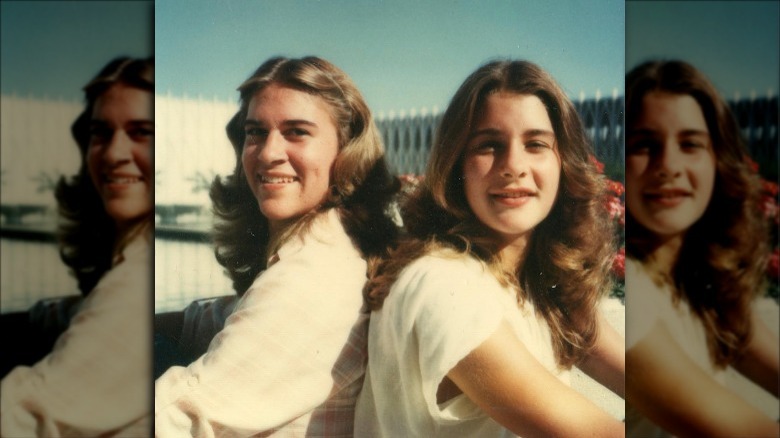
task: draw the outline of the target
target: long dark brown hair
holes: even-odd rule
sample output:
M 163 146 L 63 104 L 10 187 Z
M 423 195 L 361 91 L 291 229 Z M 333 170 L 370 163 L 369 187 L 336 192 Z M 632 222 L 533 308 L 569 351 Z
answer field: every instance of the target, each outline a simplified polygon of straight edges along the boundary
M 347 232 L 369 262 L 385 255 L 387 250 L 396 240 L 397 228 L 387 213 L 389 203 L 401 185 L 390 173 L 385 162 L 383 145 L 370 111 L 361 94 L 350 78 L 342 70 L 325 60 L 311 56 L 298 59 L 278 57 L 264 62 L 240 87 L 240 108 L 227 125 L 227 134 L 233 146 L 236 157 L 236 165 L 233 174 L 224 179 L 216 178 L 212 185 L 210 193 L 217 222 L 213 232 L 216 258 L 231 278 L 236 292 L 241 296 L 268 262 L 266 258 L 288 237 L 302 232 L 316 215 L 331 208 L 336 208 Z M 330 173 L 330 193 L 323 204 L 299 220 L 272 240 L 267 219 L 261 212 L 244 174 L 241 158 L 245 140 L 244 124 L 251 98 L 271 84 L 275 84 L 317 96 L 327 103 L 338 132 L 339 151 Z
M 626 125 L 629 129 L 632 122 L 641 116 L 642 101 L 649 92 L 662 92 L 693 97 L 700 106 L 710 134 L 716 162 L 716 177 L 711 199 L 703 215 L 686 233 L 670 278 L 662 279 L 670 284 L 677 300 L 682 299 L 690 305 L 691 310 L 703 323 L 706 329 L 709 353 L 714 364 L 723 367 L 735 360 L 746 345 L 751 335 L 751 302 L 764 281 L 764 274 L 768 256 L 768 229 L 759 211 L 760 185 L 758 177 L 750 170 L 747 151 L 740 134 L 739 127 L 728 106 L 708 79 L 694 67 L 686 62 L 673 60 L 669 61 L 650 61 L 633 68 L 626 77 Z M 645 264 L 658 243 L 657 237 L 636 221 L 628 210 L 626 225 L 627 255 Z
M 413 260 L 436 248 L 448 247 L 473 256 L 486 263 L 504 285 L 513 285 L 519 288 L 518 300 L 529 300 L 550 327 L 555 355 L 559 366 L 567 368 L 578 362 L 593 344 L 596 336 L 596 305 L 612 283 L 609 272 L 614 251 L 612 226 L 602 202 L 606 183 L 592 162 L 592 150 L 578 115 L 570 100 L 550 75 L 531 62 L 502 60 L 488 63 L 471 74 L 457 91 L 443 117 L 434 142 L 425 180 L 420 189 L 402 208 L 403 219 L 409 236 L 376 271 L 365 291 L 366 300 L 373 309 L 379 309 L 401 270 Z M 479 120 L 487 98 L 496 92 L 536 96 L 542 101 L 553 125 L 562 165 L 558 197 L 550 213 L 533 231 L 524 263 L 513 272 L 503 271 L 494 239 L 489 237 L 487 227 L 479 222 L 466 201 L 463 178 L 463 167 L 468 135 Z
M 90 140 L 90 124 L 95 104 L 98 98 L 114 85 L 120 84 L 154 93 L 154 58 L 138 59 L 127 57 L 119 57 L 106 64 L 94 78 L 84 87 L 86 107 L 71 126 L 71 133 L 77 144 L 81 158 L 81 165 L 77 174 L 69 178 L 64 177 L 59 180 L 55 190 L 59 214 L 64 220 L 59 227 L 60 256 L 64 263 L 71 268 L 77 278 L 79 290 L 85 295 L 91 291 L 103 275 L 112 265 L 112 254 L 116 246 L 117 235 L 115 221 L 106 213 L 102 200 L 90 178 L 86 161 Z M 151 211 L 147 220 L 151 222 L 152 215 Z

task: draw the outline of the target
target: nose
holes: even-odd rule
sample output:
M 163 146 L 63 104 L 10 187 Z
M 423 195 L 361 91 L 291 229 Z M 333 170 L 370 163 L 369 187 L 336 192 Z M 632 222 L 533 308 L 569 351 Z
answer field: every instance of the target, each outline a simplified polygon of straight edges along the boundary
M 501 172 L 502 176 L 509 178 L 517 178 L 525 176 L 527 174 L 528 164 L 528 158 L 524 147 L 522 143 L 519 139 L 512 140 L 505 150 L 501 162 L 502 167 Z
M 674 140 L 667 140 L 659 150 L 654 160 L 655 162 L 655 173 L 661 177 L 676 177 L 680 175 L 680 169 L 681 161 L 679 145 L 678 146 Z
M 110 139 L 106 145 L 103 155 L 105 161 L 111 164 L 119 164 L 130 160 L 132 155 L 132 141 L 124 130 L 118 129 L 113 132 Z
M 286 143 L 283 135 L 279 131 L 273 130 L 268 133 L 268 134 L 264 142 L 260 146 L 258 154 L 258 160 L 263 163 L 268 164 L 274 164 L 285 161 L 287 156 L 286 151 Z

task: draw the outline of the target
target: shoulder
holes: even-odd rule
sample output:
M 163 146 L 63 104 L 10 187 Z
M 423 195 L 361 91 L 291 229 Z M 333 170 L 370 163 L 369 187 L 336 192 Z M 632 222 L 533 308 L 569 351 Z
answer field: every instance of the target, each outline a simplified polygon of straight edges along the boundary
M 641 340 L 648 336 L 655 325 L 668 319 L 676 313 L 672 301 L 671 291 L 666 285 L 658 283 L 644 265 L 638 260 L 626 258 L 626 298 L 625 302 L 626 316 L 626 349 L 632 348 Z
M 470 291 L 483 290 L 495 291 L 503 288 L 485 264 L 471 256 L 450 250 L 437 250 L 421 257 L 409 264 L 400 274 L 392 289 L 415 290 L 422 287 L 429 288 L 445 289 L 449 291 Z
M 362 258 L 353 242 L 347 233 L 336 209 L 331 209 L 314 217 L 309 225 L 303 229 L 298 235 L 293 236 L 280 247 L 278 254 L 281 260 L 292 258 L 300 254 L 311 257 L 338 254 L 343 257 L 352 257 Z
M 644 264 L 637 260 L 632 258 L 626 258 L 625 273 L 627 294 L 626 299 L 639 304 L 653 304 L 657 305 L 656 301 L 660 300 L 669 295 L 669 292 L 663 284 L 659 284 L 653 277 L 651 273 Z M 635 305 L 635 309 L 642 309 L 641 305 Z
M 282 245 L 276 258 L 265 271 L 260 273 L 244 296 L 258 296 L 257 292 L 262 291 L 265 298 L 278 295 L 289 298 L 303 294 L 308 297 L 330 295 L 334 297 L 346 297 L 354 295 L 358 301 L 362 299 L 360 292 L 366 280 L 366 262 L 345 231 L 334 209 L 315 218 L 309 228 Z
M 406 320 L 408 324 L 437 326 L 443 324 L 448 320 L 464 322 L 476 318 L 488 317 L 492 319 L 504 312 L 507 307 L 515 305 L 515 299 L 511 291 L 503 287 L 487 267 L 481 262 L 470 256 L 450 251 L 436 251 L 417 259 L 403 270 L 391 288 L 385 304 L 399 318 Z

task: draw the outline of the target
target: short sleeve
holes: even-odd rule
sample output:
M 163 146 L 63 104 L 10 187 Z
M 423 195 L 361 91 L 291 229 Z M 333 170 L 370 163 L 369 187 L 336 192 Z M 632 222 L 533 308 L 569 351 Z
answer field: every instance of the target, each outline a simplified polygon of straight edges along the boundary
M 436 400 L 437 389 L 441 381 L 455 365 L 496 331 L 505 314 L 510 299 L 510 293 L 499 285 L 494 276 L 476 260 L 464 257 L 452 258 L 425 257 L 421 263 L 413 263 L 400 277 L 390 294 L 398 293 L 397 310 L 399 324 L 407 326 L 417 342 L 420 372 L 425 400 L 431 414 L 435 418 L 441 415 Z
M 631 259 L 626 259 L 625 281 L 626 311 L 626 334 L 625 338 L 626 350 L 630 349 L 645 337 L 656 323 L 661 319 L 660 315 L 663 304 L 663 292 L 652 280 L 639 262 Z

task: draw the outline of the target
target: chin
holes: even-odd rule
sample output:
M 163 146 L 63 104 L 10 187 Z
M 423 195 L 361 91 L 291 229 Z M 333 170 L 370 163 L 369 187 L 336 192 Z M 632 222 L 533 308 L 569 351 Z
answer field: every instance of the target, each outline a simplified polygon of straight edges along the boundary
M 127 206 L 112 206 L 108 205 L 106 209 L 107 214 L 118 224 L 135 222 L 143 218 L 143 217 L 151 214 L 151 209 L 134 208 Z

